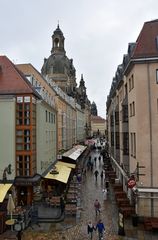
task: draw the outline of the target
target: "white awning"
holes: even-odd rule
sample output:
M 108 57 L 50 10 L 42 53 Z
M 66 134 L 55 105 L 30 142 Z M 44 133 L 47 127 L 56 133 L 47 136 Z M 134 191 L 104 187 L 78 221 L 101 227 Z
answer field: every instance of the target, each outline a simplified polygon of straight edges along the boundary
M 87 147 L 88 146 L 79 145 L 77 145 L 71 149 L 63 154 L 63 157 L 67 157 L 76 161 L 78 157 L 82 154 Z

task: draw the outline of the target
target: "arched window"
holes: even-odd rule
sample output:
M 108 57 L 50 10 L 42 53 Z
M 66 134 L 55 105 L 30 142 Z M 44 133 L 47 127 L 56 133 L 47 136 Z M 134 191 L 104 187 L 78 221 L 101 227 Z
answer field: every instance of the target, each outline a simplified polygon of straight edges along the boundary
M 59 47 L 59 39 L 57 38 L 55 38 L 54 43 L 55 43 L 55 47 Z

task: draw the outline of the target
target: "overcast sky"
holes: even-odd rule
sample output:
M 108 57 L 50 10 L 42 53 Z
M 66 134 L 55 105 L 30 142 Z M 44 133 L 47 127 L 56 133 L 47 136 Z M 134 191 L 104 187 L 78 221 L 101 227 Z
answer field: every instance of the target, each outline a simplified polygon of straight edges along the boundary
M 65 47 L 67 58 L 73 58 L 74 67 L 76 68 L 77 83 L 79 83 L 82 73 L 84 78 L 88 96 L 90 101 L 96 103 L 99 116 L 106 118 L 106 101 L 117 66 L 122 63 L 123 55 L 127 52 L 128 42 L 135 42 L 143 26 L 144 22 L 153 20 L 158 18 L 158 0 L 77 0 L 0 0 L 0 54 L 6 56 L 15 63 L 30 63 L 41 72 L 44 57 L 49 57 L 52 46 L 52 41 L 51 37 L 59 22 L 60 27 L 65 37 Z

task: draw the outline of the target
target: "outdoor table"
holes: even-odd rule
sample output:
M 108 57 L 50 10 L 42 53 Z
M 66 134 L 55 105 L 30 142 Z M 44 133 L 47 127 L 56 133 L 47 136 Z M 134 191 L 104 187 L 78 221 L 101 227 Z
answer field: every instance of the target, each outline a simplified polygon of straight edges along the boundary
M 13 226 L 15 223 L 15 219 L 10 219 L 6 220 L 5 224 L 9 226 L 11 226 L 11 231 L 13 231 Z
M 7 220 L 6 220 L 5 224 L 8 225 L 12 226 L 13 224 L 14 226 L 15 220 L 16 219 L 9 219 Z

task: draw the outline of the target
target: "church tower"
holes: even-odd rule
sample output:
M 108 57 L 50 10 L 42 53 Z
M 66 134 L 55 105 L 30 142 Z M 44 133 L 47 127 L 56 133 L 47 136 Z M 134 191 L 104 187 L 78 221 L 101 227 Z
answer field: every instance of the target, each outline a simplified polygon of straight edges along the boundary
M 55 30 L 53 35 L 52 36 L 52 47 L 51 54 L 61 54 L 65 55 L 66 53 L 64 47 L 64 41 L 65 39 L 62 32 L 59 27 L 59 23 L 56 30 Z
M 68 58 L 66 55 L 66 50 L 65 52 L 64 43 L 65 39 L 63 34 L 59 26 L 60 25 L 58 25 L 52 36 L 52 44 L 51 55 L 47 58 L 44 59 L 44 63 L 41 70 L 42 75 L 47 79 L 48 78 L 62 89 L 66 94 L 70 96 L 75 97 L 76 93 L 76 89 L 77 85 L 76 80 L 76 71 L 73 65 L 73 60 Z

